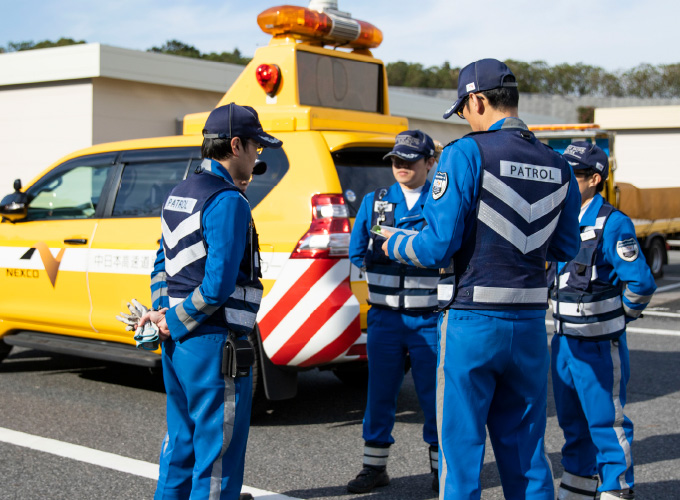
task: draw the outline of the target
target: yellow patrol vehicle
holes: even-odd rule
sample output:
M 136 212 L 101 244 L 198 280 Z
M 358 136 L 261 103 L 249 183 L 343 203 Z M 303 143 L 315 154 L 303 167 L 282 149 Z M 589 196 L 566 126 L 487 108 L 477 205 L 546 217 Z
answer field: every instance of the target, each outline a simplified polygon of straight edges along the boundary
M 270 8 L 259 15 L 257 24 L 273 37 L 268 46 L 261 48 L 217 106 L 232 102 L 255 107 L 265 130 L 284 142 L 283 149 L 265 149 L 261 157 L 268 165 L 266 174 L 254 177 L 247 191 L 259 235 L 265 293 L 253 339 L 258 350 L 255 392 L 273 400 L 295 396 L 297 371 L 312 368 L 332 369 L 342 381 L 362 380 L 366 357 L 365 320 L 367 290 L 360 270 L 351 266 L 348 257 L 351 222 L 366 192 L 394 183 L 390 163 L 381 159 L 393 147 L 395 134 L 408 128 L 407 119 L 390 116 L 385 66 L 369 52 L 383 41 L 378 28 L 337 10 L 333 2 L 318 2 L 318 9 L 288 6 Z M 185 116 L 183 135 L 101 144 L 69 154 L 25 186 L 15 180 L 15 192 L 2 199 L 0 233 L 0 359 L 6 357 L 13 345 L 153 367 L 160 364 L 160 353 L 136 349 L 133 338 L 115 318 L 133 297 L 150 306 L 150 275 L 161 232 L 159 216 L 167 192 L 200 164 L 201 131 L 209 112 Z
M 562 154 L 572 141 L 587 141 L 595 144 L 606 152 L 609 157 L 610 172 L 602 195 L 613 205 L 631 218 L 635 227 L 636 234 L 651 271 L 655 278 L 660 278 L 663 274 L 663 266 L 668 263 L 668 255 L 669 241 L 677 242 L 680 237 L 680 188 L 675 187 L 663 188 L 638 188 L 632 184 L 616 182 L 615 133 L 601 128 L 596 124 L 560 124 L 552 125 L 529 126 L 537 138 Z

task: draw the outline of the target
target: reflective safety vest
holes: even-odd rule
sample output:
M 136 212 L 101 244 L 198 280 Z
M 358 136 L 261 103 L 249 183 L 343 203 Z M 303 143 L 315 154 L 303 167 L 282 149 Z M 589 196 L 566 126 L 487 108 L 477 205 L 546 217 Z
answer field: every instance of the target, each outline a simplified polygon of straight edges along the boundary
M 239 189 L 225 179 L 208 171 L 203 171 L 189 177 L 172 190 L 168 199 L 187 204 L 184 211 L 164 209 L 161 217 L 169 302 L 171 307 L 183 302 L 204 280 L 207 252 L 202 230 L 202 212 L 206 203 L 219 193 L 225 191 L 235 191 L 243 196 Z M 245 252 L 240 264 L 235 290 L 224 305 L 216 308 L 209 318 L 204 324 L 223 326 L 240 335 L 248 334 L 253 330 L 263 293 L 259 260 L 257 233 L 251 218 Z
M 595 226 L 586 226 L 581 228 L 581 247 L 577 256 L 564 266 L 556 278 L 551 294 L 553 305 L 553 316 L 557 333 L 589 340 L 598 341 L 618 338 L 625 330 L 625 313 L 622 301 L 623 285 L 615 286 L 601 279 L 596 272 L 595 262 L 597 257 L 597 249 L 603 234 L 606 222 L 615 208 L 605 200 L 598 212 Z
M 373 306 L 387 308 L 395 310 L 413 310 L 434 311 L 437 306 L 437 286 L 439 279 L 439 273 L 438 269 L 419 268 L 394 262 L 384 255 L 382 248 L 385 238 L 371 232 L 367 252 L 364 258 L 369 295 L 368 302 Z M 375 190 L 371 223 L 371 227 L 376 224 L 395 227 L 395 204 L 382 199 L 388 193 L 386 188 Z M 410 219 L 412 229 L 421 230 L 426 225 L 422 212 L 417 219 Z
M 532 133 L 524 128 L 511 126 L 497 130 L 467 134 L 477 143 L 482 158 L 479 193 L 473 226 L 452 259 L 451 265 L 443 271 L 444 275 L 438 287 L 439 308 L 498 310 L 518 309 L 527 310 L 546 309 L 548 296 L 545 266 L 547 249 L 565 203 L 571 177 L 570 167 L 562 157 L 538 141 Z

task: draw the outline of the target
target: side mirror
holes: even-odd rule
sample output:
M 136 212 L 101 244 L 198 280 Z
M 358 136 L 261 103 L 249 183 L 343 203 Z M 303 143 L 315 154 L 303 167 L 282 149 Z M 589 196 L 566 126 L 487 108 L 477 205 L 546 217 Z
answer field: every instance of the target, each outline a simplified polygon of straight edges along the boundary
M 27 194 L 20 192 L 22 185 L 20 179 L 16 179 L 13 185 L 15 192 L 4 197 L 0 203 L 0 215 L 3 221 L 6 220 L 12 223 L 22 220 L 27 217 Z

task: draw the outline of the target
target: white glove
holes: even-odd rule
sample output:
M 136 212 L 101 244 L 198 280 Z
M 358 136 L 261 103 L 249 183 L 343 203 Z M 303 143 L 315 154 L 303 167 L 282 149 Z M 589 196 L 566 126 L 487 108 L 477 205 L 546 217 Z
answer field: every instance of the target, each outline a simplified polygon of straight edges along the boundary
M 132 299 L 132 303 L 128 302 L 127 305 L 129 310 L 131 314 L 121 313 L 115 317 L 116 319 L 126 324 L 126 330 L 131 331 L 135 330 L 135 325 L 140 321 L 142 317 L 149 309 L 135 299 Z
M 148 320 L 144 325 L 135 329 L 135 325 L 137 325 L 143 316 L 148 312 L 148 308 L 135 299 L 127 303 L 130 314 L 121 313 L 115 318 L 126 325 L 126 330 L 131 331 L 135 330 L 134 340 L 136 341 L 136 347 L 148 350 L 157 350 L 159 343 L 159 330 L 156 324 Z

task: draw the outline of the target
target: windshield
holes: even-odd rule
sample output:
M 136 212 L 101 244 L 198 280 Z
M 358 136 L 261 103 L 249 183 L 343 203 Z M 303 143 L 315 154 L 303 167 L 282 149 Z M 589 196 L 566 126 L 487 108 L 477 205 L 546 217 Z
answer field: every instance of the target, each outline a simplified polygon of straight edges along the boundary
M 349 148 L 331 153 L 338 173 L 344 196 L 349 208 L 350 216 L 355 217 L 363 198 L 367 193 L 372 192 L 379 188 L 391 186 L 395 181 L 389 159 L 383 161 L 383 156 L 389 152 L 392 148 Z

